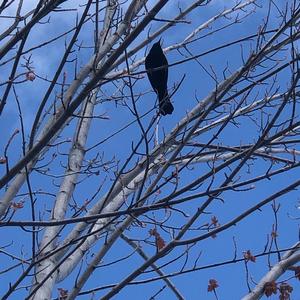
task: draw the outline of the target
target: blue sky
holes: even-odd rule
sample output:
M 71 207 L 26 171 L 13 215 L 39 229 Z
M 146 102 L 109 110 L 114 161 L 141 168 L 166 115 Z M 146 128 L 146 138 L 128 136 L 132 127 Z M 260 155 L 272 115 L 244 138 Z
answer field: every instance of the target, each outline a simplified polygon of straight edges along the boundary
M 263 252 L 274 223 L 274 216 L 270 203 L 228 231 L 218 234 L 215 239 L 211 238 L 197 244 L 190 252 L 186 268 L 191 268 L 197 256 L 201 253 L 197 266 L 202 266 L 232 259 L 235 253 L 240 258 L 249 248 L 254 255 Z M 187 299 L 215 299 L 213 293 L 207 293 L 207 285 L 210 278 L 217 279 L 220 286 L 217 290 L 220 299 L 240 299 L 247 291 L 245 266 L 242 262 L 216 268 L 202 270 L 172 278 L 177 287 Z M 161 119 L 159 125 L 159 138 L 163 139 L 163 132 L 169 132 L 186 113 L 211 92 L 215 83 L 199 64 L 192 61 L 169 68 L 169 88 L 173 88 L 185 74 L 184 82 L 172 98 L 176 110 L 172 115 Z M 34 115 L 49 83 L 41 78 L 52 78 L 68 37 L 32 53 L 33 67 L 39 78 L 32 82 L 27 82 L 16 87 L 22 107 L 26 138 L 30 133 Z M 216 201 L 208 209 L 205 216 L 201 217 L 194 227 L 200 226 L 209 221 L 214 214 L 222 225 L 248 208 L 297 179 L 299 173 L 296 168 L 285 175 L 280 175 L 256 184 L 254 189 L 243 193 L 225 192 L 222 196 L 223 201 Z M 188 49 L 193 55 L 202 53 L 221 45 L 248 35 L 255 34 L 265 17 L 267 7 L 263 5 L 241 22 L 191 44 Z M 109 120 L 95 119 L 92 124 L 87 147 L 94 145 L 134 119 L 127 108 L 111 101 L 102 103 L 96 107 L 95 114 L 108 114 Z M 296 190 L 276 201 L 280 208 L 278 215 L 278 240 L 279 248 L 288 248 L 298 241 L 299 213 L 298 208 L 299 196 Z M 201 57 L 199 61 L 210 74 L 214 72 L 221 81 L 223 77 L 223 70 L 228 66 L 227 75 L 242 65 L 241 52 L 245 57 L 255 45 L 255 41 L 247 41 Z M 109 160 L 115 158 L 122 164 L 131 152 L 131 143 L 136 143 L 140 136 L 140 130 L 135 123 L 126 130 L 86 154 L 86 160 L 92 159 L 98 154 Z M 229 7 L 235 1 L 213 1 L 206 7 L 200 8 L 187 18 L 191 23 L 174 27 L 162 36 L 164 48 L 178 43 L 197 26 L 209 19 L 225 7 Z M 217 143 L 224 145 L 243 145 L 255 141 L 259 135 L 258 127 L 254 121 L 267 120 L 255 112 L 252 121 L 243 117 L 238 119 L 240 126 L 229 125 L 219 137 Z M 128 259 L 107 269 L 98 268 L 83 290 L 106 284 L 115 283 L 127 276 L 128 272 L 134 269 L 143 262 L 136 254 Z M 75 12 L 70 14 L 58 13 L 52 15 L 50 26 L 42 25 L 32 32 L 31 37 L 26 45 L 27 49 L 74 26 Z M 2 247 L 8 245 L 7 250 L 18 256 L 28 257 L 30 253 L 30 233 L 17 228 L 2 228 Z M 76 122 L 72 121 L 58 141 L 68 141 L 50 151 L 45 158 L 45 162 L 49 161 L 54 151 L 60 153 L 51 165 L 49 174 L 63 175 L 66 159 Z M 3 150 L 8 139 L 16 128 L 20 128 L 18 115 L 12 93 L 4 113 L 0 120 L 0 126 L 5 129 L 2 133 L 0 146 Z M 162 281 L 126 288 L 113 299 L 124 299 L 138 295 L 139 299 L 148 299 L 164 285 Z M 102 174 L 90 178 L 77 186 L 73 200 L 80 204 L 91 198 L 107 174 Z M 137 103 L 138 112 L 143 113 L 152 108 L 155 96 L 145 76 L 134 85 L 134 92 L 138 95 L 147 90 Z M 31 178 L 35 192 L 40 190 L 55 194 L 61 179 L 44 176 L 39 173 L 32 173 Z M 36 207 L 41 219 L 47 220 L 54 200 L 53 195 L 36 195 Z M 248 167 L 242 169 L 243 180 L 264 173 L 271 163 L 258 158 Z M 257 263 L 249 263 L 249 273 L 254 282 L 258 282 L 268 269 L 267 256 L 256 259 Z M 206 163 L 193 165 L 194 170 L 182 171 L 180 186 L 182 187 L 209 170 Z M 104 264 L 132 253 L 132 249 L 122 241 L 118 241 L 105 258 Z M 126 233 L 129 237 L 144 240 L 153 226 L 149 224 L 144 227 L 132 226 Z M 21 135 L 17 135 L 10 147 L 10 166 L 20 158 Z M 28 197 L 19 196 L 17 200 L 24 199 L 24 209 L 17 211 L 15 220 L 30 220 L 30 205 Z M 290 73 L 287 69 L 279 75 L 275 83 L 283 93 L 290 84 Z M 86 46 L 91 46 L 93 41 L 92 25 L 87 23 L 79 39 Z M 7 289 L 8 283 L 16 279 L 21 270 L 8 272 L 2 276 L 3 283 L 0 287 L 1 296 Z M 200 198 L 178 206 L 191 215 L 206 198 Z M 182 49 L 182 55 L 177 51 L 171 51 L 166 55 L 170 64 L 191 55 Z M 174 1 L 159 14 L 160 18 L 172 18 L 178 5 Z M 93 50 L 82 47 L 78 59 L 78 68 L 87 62 Z M 111 96 L 121 84 L 121 80 L 101 87 L 102 93 Z M 212 27 L 201 32 L 198 36 L 204 36 L 212 30 L 223 27 L 231 21 L 223 18 L 214 23 Z M 250 103 L 264 96 L 266 89 L 260 86 L 246 99 Z M 185 256 L 171 266 L 167 266 L 163 271 L 168 274 L 180 270 L 186 258 Z M 279 20 L 275 7 L 273 7 L 268 29 L 277 28 Z M 70 289 L 79 269 L 78 267 L 67 280 L 56 286 Z M 186 217 L 175 213 L 169 223 L 173 226 L 182 226 Z M 72 82 L 74 75 L 74 62 L 66 66 L 67 82 Z M 183 247 L 173 251 L 171 255 L 159 261 L 158 266 L 170 260 L 183 251 Z M 0 254 L 2 270 L 14 263 L 5 256 Z M 170 291 L 166 288 L 157 299 L 175 299 Z M 204 143 L 210 139 L 215 129 L 199 137 L 196 141 Z M 231 170 L 225 169 L 216 179 L 215 185 L 222 182 Z M 155 254 L 155 248 L 143 243 L 143 248 L 149 256 Z M 91 259 L 93 253 L 99 250 L 103 241 L 99 241 L 88 255 L 87 261 Z M 15 299 L 20 299 L 27 294 L 25 288 L 15 292 Z M 296 299 L 299 289 L 295 280 L 291 280 L 294 290 L 292 299 Z M 154 215 L 159 220 L 166 218 L 168 212 L 163 211 Z M 161 230 L 161 235 L 166 241 L 170 241 L 171 233 Z M 151 32 L 161 26 L 161 22 L 153 22 Z M 138 277 L 137 280 L 157 276 L 153 273 Z M 146 48 L 137 53 L 137 60 L 144 56 Z M 282 116 L 282 121 L 291 115 L 287 109 Z M 277 54 L 276 59 L 283 59 L 288 52 Z M 109 188 L 110 182 L 106 182 L 100 196 Z M 143 119 L 144 124 L 148 124 L 153 114 Z M 275 1 L 280 8 L 288 1 Z M 6 75 L 11 64 L 2 67 Z M 134 166 L 138 158 L 138 154 L 129 166 Z M 271 264 L 276 263 L 276 256 L 271 256 Z M 286 273 L 282 279 L 291 277 L 293 273 Z M 147 34 L 146 29 L 139 39 L 143 40 Z M 91 295 L 79 297 L 79 299 L 91 299 Z M 1 32 L 6 25 L 5 20 L 0 27 Z M 28 191 L 25 184 L 20 193 Z M 162 195 L 170 193 L 169 189 L 162 191 Z M 27 1 L 28 9 L 34 1 Z M 140 219 L 146 223 L 149 219 L 143 217 Z M 69 209 L 68 216 L 72 216 L 73 210 Z M 31 283 L 29 278 L 22 286 Z M 95 299 L 99 299 L 101 292 L 96 294 Z M 123 90 L 129 96 L 129 88 Z M 240 12 L 239 17 L 243 16 L 247 12 Z M 70 227 L 62 233 L 63 237 L 68 231 Z M 19 73 L 24 72 L 25 68 L 20 68 Z M 192 237 L 194 233 L 189 233 L 186 237 Z M 278 300 L 278 295 L 270 298 Z M 137 71 L 144 70 L 142 65 Z M 4 88 L 0 87 L 1 96 Z M 99 99 L 104 99 L 100 92 Z M 113 178 L 113 172 L 108 174 Z M 200 190 L 206 190 L 204 185 Z M 1 76 L 0 81 L 6 80 Z M 58 87 L 55 92 L 60 93 Z

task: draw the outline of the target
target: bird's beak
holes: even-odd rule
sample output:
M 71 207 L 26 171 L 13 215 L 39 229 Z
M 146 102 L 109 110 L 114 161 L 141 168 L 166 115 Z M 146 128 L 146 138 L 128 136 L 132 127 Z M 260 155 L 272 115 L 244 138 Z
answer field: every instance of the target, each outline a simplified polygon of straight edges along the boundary
M 161 43 L 161 39 L 163 38 L 160 38 L 158 42 L 160 45 Z

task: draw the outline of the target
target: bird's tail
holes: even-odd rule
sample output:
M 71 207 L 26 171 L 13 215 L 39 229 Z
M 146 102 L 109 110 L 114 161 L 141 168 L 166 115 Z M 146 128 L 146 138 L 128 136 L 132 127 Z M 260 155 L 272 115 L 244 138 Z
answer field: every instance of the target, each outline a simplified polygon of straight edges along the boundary
M 164 116 L 168 114 L 172 114 L 174 108 L 170 100 L 170 98 L 168 94 L 167 90 L 164 91 L 158 94 L 159 100 L 159 105 L 160 113 Z

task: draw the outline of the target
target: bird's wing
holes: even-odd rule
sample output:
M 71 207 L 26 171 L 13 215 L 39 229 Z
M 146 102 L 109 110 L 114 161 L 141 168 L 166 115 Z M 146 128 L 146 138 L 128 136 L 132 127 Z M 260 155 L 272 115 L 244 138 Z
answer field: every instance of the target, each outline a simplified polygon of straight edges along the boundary
M 156 87 L 156 83 L 154 78 L 153 75 L 152 69 L 154 68 L 151 63 L 149 56 L 147 56 L 145 60 L 145 67 L 148 73 L 147 74 L 149 80 L 153 89 L 156 90 L 155 85 Z
M 168 62 L 165 56 L 163 56 L 162 61 L 162 65 L 167 67 L 163 68 L 165 69 L 162 69 L 162 73 L 163 81 L 166 85 L 167 88 L 168 74 Z

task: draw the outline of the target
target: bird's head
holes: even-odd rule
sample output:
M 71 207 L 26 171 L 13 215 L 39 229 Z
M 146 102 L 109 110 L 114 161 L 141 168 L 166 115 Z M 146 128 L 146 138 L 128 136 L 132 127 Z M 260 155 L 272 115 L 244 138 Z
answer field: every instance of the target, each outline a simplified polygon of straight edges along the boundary
M 154 43 L 151 49 L 151 50 L 156 52 L 157 51 L 162 51 L 161 44 L 161 37 L 158 42 Z
M 153 44 L 154 45 L 157 47 L 161 47 L 161 38 L 158 40 L 159 41 Z

